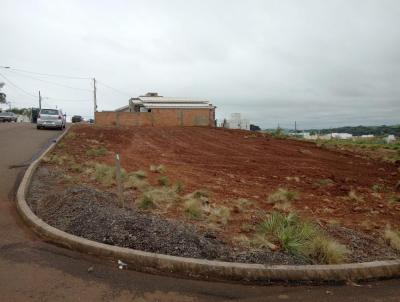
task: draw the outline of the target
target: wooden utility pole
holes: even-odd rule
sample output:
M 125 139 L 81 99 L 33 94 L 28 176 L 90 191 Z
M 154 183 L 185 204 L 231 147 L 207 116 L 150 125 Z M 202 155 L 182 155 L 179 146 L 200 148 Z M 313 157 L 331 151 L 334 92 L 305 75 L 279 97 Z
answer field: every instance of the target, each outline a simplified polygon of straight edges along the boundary
M 123 192 L 121 174 L 120 159 L 119 154 L 116 154 L 115 159 L 115 166 L 116 178 L 118 194 L 118 203 L 120 208 L 122 208 L 124 207 L 124 203 Z
M 95 120 L 96 115 L 95 117 L 95 115 L 97 111 L 97 102 L 96 87 L 96 80 L 97 79 L 93 78 L 93 85 L 94 89 L 93 92 L 94 108 L 94 122 Z
M 42 100 L 40 90 L 39 92 L 39 110 L 41 110 L 41 102 Z

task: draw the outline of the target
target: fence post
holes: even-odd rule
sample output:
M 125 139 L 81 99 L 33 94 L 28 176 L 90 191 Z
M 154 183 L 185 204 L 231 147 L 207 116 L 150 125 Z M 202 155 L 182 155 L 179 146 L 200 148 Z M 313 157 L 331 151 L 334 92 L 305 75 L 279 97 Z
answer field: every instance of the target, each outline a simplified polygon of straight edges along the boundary
M 116 154 L 115 157 L 115 164 L 116 178 L 118 194 L 118 203 L 119 207 L 123 208 L 124 206 L 123 190 L 122 186 L 121 173 L 120 159 L 119 154 Z

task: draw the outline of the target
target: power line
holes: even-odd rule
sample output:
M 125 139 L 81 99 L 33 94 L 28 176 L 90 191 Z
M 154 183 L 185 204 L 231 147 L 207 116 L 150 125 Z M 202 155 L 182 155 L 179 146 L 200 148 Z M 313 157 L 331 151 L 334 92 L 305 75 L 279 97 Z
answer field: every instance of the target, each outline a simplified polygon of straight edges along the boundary
M 58 98 L 48 97 L 44 97 L 44 99 L 52 100 L 54 101 L 58 101 L 75 102 L 83 102 L 92 101 L 89 99 L 66 99 Z
M 37 72 L 30 71 L 19 69 L 8 67 L 1 67 L 3 68 L 16 71 L 33 74 L 44 76 L 52 77 L 56 77 L 72 79 L 92 79 L 89 77 L 85 77 L 71 76 L 56 74 L 41 73 Z
M 15 74 L 26 77 L 31 78 L 31 79 L 39 81 L 48 83 L 59 86 L 64 87 L 71 89 L 86 91 L 91 91 L 90 89 L 75 87 L 54 82 L 37 78 L 24 74 L 19 74 L 21 73 L 14 71 L 16 70 L 9 70 Z
M 120 93 L 121 94 L 131 97 L 133 95 L 129 93 L 128 93 L 113 87 L 106 84 L 102 82 L 97 80 L 97 83 L 99 83 L 104 86 L 110 89 Z
M 10 84 L 14 87 L 27 95 L 28 95 L 35 98 L 36 100 L 37 96 L 30 93 L 26 91 L 22 88 L 15 84 L 5 76 L 4 75 L 0 73 L 1 78 L 2 77 Z

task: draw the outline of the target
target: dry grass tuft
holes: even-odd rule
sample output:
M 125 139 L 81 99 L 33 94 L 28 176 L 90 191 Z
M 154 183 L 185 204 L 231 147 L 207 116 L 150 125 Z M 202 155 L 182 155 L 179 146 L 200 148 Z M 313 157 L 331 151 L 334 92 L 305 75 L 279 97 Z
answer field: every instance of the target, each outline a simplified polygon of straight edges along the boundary
M 156 205 L 153 200 L 152 197 L 145 194 L 145 195 L 142 196 L 142 198 L 140 198 L 138 202 L 138 206 L 140 209 L 147 210 L 151 208 L 155 208 L 156 206 Z
M 151 165 L 150 167 L 150 171 L 155 173 L 159 173 L 162 174 L 166 172 L 166 170 L 165 166 L 161 164 L 162 165 Z
M 168 177 L 163 175 L 164 176 L 159 177 L 158 181 L 159 185 L 164 186 L 169 186 L 169 182 L 170 184 Z
M 394 230 L 389 227 L 387 227 L 384 234 L 384 237 L 390 245 L 393 248 L 398 251 L 400 251 L 400 230 Z
M 184 206 L 185 213 L 189 218 L 194 219 L 201 219 L 204 214 L 204 211 L 202 201 L 198 199 L 193 198 L 189 198 L 189 199 L 185 201 Z
M 268 199 L 268 203 L 274 204 L 274 208 L 282 210 L 286 210 L 290 208 L 291 204 L 291 202 L 297 199 L 299 195 L 297 191 L 292 191 L 285 188 L 280 188 L 273 193 L 269 195 Z
M 103 146 L 99 148 L 92 148 L 86 151 L 86 155 L 91 156 L 103 156 L 107 154 L 108 152 L 108 150 L 104 147 Z
M 208 219 L 210 222 L 220 224 L 225 225 L 228 223 L 230 216 L 230 209 L 224 206 L 219 206 L 211 209 Z
M 260 225 L 257 235 L 267 241 L 278 244 L 284 250 L 294 255 L 308 259 L 312 259 L 317 262 L 329 264 L 334 263 L 341 263 L 345 261 L 349 252 L 346 247 L 323 234 L 317 226 L 301 219 L 297 214 L 291 213 L 287 215 L 273 211 Z
M 364 200 L 362 196 L 358 194 L 355 190 L 350 190 L 348 194 L 348 198 L 350 201 L 359 202 L 364 202 Z

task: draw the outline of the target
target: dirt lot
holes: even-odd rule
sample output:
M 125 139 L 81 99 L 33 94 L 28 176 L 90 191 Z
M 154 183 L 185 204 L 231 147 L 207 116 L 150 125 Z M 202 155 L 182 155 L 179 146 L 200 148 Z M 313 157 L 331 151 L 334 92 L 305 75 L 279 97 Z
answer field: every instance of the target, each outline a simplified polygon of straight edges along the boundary
M 114 182 L 105 183 L 93 176 L 92 167 L 98 163 L 114 166 L 114 153 L 120 153 L 122 166 L 128 174 L 139 170 L 144 172 L 146 181 L 153 188 L 176 187 L 179 183 L 179 196 L 188 196 L 197 190 L 206 191 L 203 201 L 210 213 L 219 207 L 227 210 L 228 214 L 219 216 L 214 220 L 209 218 L 189 217 L 181 203 L 174 203 L 145 210 L 137 210 L 137 200 L 143 197 L 143 190 L 134 185 L 125 189 L 125 202 L 132 214 L 156 217 L 195 225 L 200 237 L 210 233 L 215 234 L 219 243 L 241 249 L 238 244 L 239 238 L 250 237 L 256 232 L 257 225 L 267 214 L 277 209 L 275 204 L 268 201 L 268 197 L 281 187 L 297 194 L 287 207 L 278 210 L 285 212 L 295 212 L 319 225 L 323 230 L 347 246 L 352 251 L 349 261 L 363 261 L 396 257 L 396 252 L 387 246 L 382 235 L 387 225 L 398 229 L 400 225 L 400 205 L 398 198 L 399 165 L 366 158 L 348 151 L 327 150 L 314 144 L 295 140 L 277 139 L 244 131 L 202 128 L 100 128 L 81 125 L 66 137 L 47 160 L 43 167 L 58 174 L 56 185 L 46 189 L 49 194 L 78 185 L 115 193 Z M 209 258 L 236 260 L 235 255 L 222 252 Z M 265 257 L 254 259 L 244 257 L 243 261 L 268 263 Z M 163 167 L 162 171 L 151 171 L 151 165 Z M 46 216 L 52 223 L 62 227 L 55 219 Z M 46 184 L 37 183 L 37 191 Z M 298 259 L 281 261 L 299 263 Z M 168 250 L 160 250 L 165 253 L 176 254 Z M 138 247 L 137 243 L 131 243 L 131 247 Z M 33 197 L 33 203 L 40 202 Z M 35 188 L 30 194 L 35 195 Z M 42 182 L 50 179 L 45 177 Z

